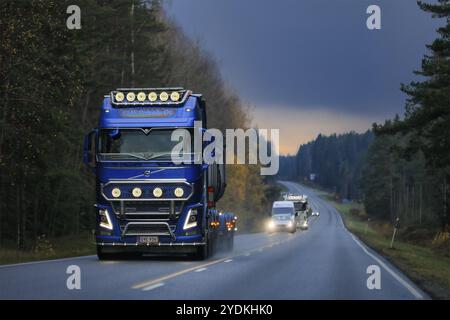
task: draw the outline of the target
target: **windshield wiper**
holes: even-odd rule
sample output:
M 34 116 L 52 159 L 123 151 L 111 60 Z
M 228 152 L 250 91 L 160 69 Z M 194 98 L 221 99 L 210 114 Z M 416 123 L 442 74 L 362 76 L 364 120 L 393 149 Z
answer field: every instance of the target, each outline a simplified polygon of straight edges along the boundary
M 133 153 L 99 153 L 100 156 L 104 157 L 108 156 L 107 157 L 117 158 L 130 157 L 136 158 L 142 160 L 147 160 L 147 158 L 141 155 Z
M 155 159 L 160 157 L 169 156 L 167 155 L 172 156 L 172 152 L 165 152 L 167 153 L 163 153 L 155 154 L 151 156 L 146 158 L 146 160 L 150 160 Z M 179 153 L 175 155 L 177 155 L 177 156 L 181 155 L 185 156 L 183 155 L 191 155 L 195 153 L 183 153 L 181 154 Z

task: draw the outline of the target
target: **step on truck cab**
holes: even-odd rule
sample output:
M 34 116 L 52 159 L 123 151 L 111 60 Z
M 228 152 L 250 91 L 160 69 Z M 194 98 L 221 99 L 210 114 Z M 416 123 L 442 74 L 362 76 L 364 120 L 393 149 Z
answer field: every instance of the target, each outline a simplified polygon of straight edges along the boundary
M 110 258 L 124 252 L 165 254 L 172 253 L 188 254 L 203 260 L 213 253 L 219 241 L 228 241 L 228 250 L 232 246 L 235 229 L 236 217 L 231 213 L 224 214 L 215 209 L 215 205 L 225 192 L 226 184 L 225 164 L 206 164 L 201 156 L 207 144 L 201 140 L 199 148 L 194 147 L 194 134 L 202 135 L 207 128 L 206 105 L 202 96 L 181 88 L 122 88 L 113 91 L 103 99 L 98 126 L 85 137 L 84 148 L 84 162 L 96 175 L 96 228 L 95 235 L 99 259 Z M 178 129 L 183 129 L 177 140 L 173 142 L 172 133 Z M 182 140 L 187 148 L 177 151 L 173 148 Z M 172 160 L 174 151 L 182 162 Z M 199 121 L 201 125 L 194 126 Z M 186 150 L 193 151 L 181 153 Z

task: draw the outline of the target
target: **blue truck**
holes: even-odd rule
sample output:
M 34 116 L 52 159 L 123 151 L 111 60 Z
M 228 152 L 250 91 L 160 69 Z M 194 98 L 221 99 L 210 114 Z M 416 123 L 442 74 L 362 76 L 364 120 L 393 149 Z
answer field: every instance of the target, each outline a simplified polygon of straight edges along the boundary
M 202 141 L 196 151 L 192 136 L 204 133 L 207 128 L 206 105 L 203 96 L 182 88 L 120 88 L 105 96 L 101 108 L 98 126 L 85 136 L 83 161 L 96 175 L 96 228 L 95 234 L 98 258 L 102 260 L 116 258 L 124 254 L 154 253 L 159 254 L 186 254 L 199 259 L 205 259 L 213 254 L 219 246 L 232 251 L 237 218 L 232 213 L 222 212 L 216 209 L 216 202 L 223 196 L 226 186 L 225 162 L 206 163 L 201 156 L 208 143 Z M 181 152 L 176 155 L 184 161 L 173 161 L 174 148 L 178 142 L 173 140 L 172 133 L 176 130 L 187 136 L 183 139 L 195 152 Z

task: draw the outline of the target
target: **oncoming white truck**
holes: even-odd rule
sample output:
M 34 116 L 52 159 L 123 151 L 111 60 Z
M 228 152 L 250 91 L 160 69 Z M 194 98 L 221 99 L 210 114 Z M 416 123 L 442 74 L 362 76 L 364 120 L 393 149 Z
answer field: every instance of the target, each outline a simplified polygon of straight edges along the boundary
M 311 214 L 312 210 L 308 202 L 308 197 L 305 195 L 300 195 L 288 194 L 284 195 L 284 201 L 289 201 L 293 203 L 295 210 L 297 219 L 297 227 L 304 230 L 308 229 L 309 225 L 308 224 L 308 219 Z

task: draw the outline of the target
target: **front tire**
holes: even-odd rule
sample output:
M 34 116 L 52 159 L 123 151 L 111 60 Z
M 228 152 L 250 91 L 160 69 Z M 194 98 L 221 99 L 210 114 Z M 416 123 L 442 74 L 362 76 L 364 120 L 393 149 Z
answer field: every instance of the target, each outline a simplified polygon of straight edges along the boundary
M 119 257 L 120 256 L 116 253 L 105 253 L 102 246 L 97 245 L 97 256 L 100 261 L 115 260 L 117 260 Z

